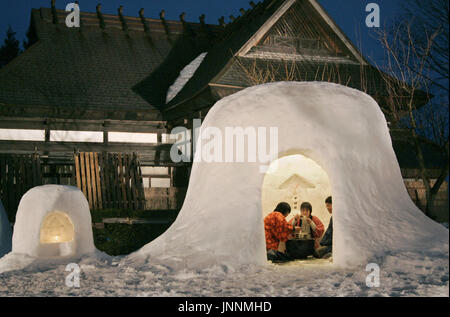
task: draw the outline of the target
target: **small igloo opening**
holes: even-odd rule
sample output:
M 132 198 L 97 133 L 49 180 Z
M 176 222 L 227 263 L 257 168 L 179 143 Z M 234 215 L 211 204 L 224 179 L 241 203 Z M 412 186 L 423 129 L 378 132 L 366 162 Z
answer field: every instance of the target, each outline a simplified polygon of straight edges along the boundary
M 75 231 L 74 226 L 70 218 L 66 213 L 59 211 L 53 211 L 46 215 L 42 222 L 40 233 L 41 253 L 50 256 L 64 256 L 73 255 L 75 252 L 75 246 L 74 239 Z
M 49 244 L 69 242 L 73 241 L 74 237 L 74 227 L 68 215 L 65 213 L 58 211 L 54 211 L 47 215 L 42 224 L 40 232 L 40 240 L 42 244 Z
M 297 152 L 290 154 L 281 157 L 271 163 L 264 177 L 262 188 L 262 208 L 263 218 L 273 211 L 279 202 L 287 202 L 291 207 L 291 213 L 285 218 L 288 222 L 296 215 L 300 215 L 300 207 L 303 202 L 309 202 L 312 206 L 312 215 L 318 218 L 324 224 L 324 229 L 328 228 L 331 216 L 326 208 L 325 199 L 331 195 L 331 187 L 328 175 L 324 169 L 316 162 L 310 158 Z

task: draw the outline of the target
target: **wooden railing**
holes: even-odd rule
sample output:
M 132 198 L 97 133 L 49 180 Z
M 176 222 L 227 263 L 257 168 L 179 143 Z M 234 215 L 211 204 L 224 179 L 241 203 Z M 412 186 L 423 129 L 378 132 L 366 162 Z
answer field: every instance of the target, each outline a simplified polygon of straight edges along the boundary
M 38 155 L 29 154 L 21 155 L 0 154 L 0 197 L 8 214 L 8 218 L 13 221 L 15 217 L 15 213 L 22 197 L 29 189 L 42 184 L 42 177 L 40 159 Z
M 89 202 L 90 209 L 96 209 L 119 208 L 141 210 L 145 209 L 145 201 L 143 184 L 139 161 L 136 153 L 128 154 L 120 153 L 116 154 L 104 153 L 82 152 L 75 155 L 75 169 L 77 186 L 84 194 Z

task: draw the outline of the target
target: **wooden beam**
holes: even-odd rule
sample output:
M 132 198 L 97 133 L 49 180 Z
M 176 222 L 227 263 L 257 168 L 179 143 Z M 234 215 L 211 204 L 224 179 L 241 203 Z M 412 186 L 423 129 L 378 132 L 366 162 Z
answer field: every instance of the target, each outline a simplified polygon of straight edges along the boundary
M 39 151 L 52 152 L 71 152 L 75 149 L 86 152 L 103 152 L 101 151 L 111 152 L 156 151 L 156 150 L 165 151 L 169 151 L 173 144 L 156 144 L 134 143 L 108 143 L 108 144 L 93 142 L 59 142 L 29 141 L 10 141 L 0 140 L 0 152 L 21 151 L 34 152 L 35 148 Z
M 154 133 L 167 133 L 167 129 L 165 127 L 168 122 L 162 121 L 139 121 L 117 120 L 87 120 L 65 119 L 50 119 L 37 117 L 31 118 L 12 117 L 0 116 L 0 127 L 6 129 L 28 129 L 51 130 L 80 131 L 93 131 L 116 132 Z
M 247 87 L 236 86 L 230 85 L 219 84 L 215 83 L 209 83 L 208 85 L 212 87 L 228 88 L 237 89 L 243 89 Z

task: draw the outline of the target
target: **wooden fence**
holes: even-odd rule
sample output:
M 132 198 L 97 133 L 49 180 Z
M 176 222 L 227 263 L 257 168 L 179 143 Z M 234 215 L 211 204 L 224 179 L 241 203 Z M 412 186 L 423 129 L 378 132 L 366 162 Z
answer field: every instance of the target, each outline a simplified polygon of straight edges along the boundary
M 132 209 L 137 209 L 141 210 L 145 209 L 145 200 L 142 176 L 138 158 L 135 153 L 131 154 L 117 153 L 119 154 L 88 152 L 82 152 L 75 155 L 75 169 L 77 186 L 84 194 L 89 202 L 90 209 L 105 209 L 109 208 Z
M 7 212 L 10 221 L 14 221 L 16 211 L 18 207 L 21 198 L 31 188 L 42 184 L 42 177 L 40 159 L 37 154 L 0 154 L 0 197 Z
M 74 155 L 74 163 L 70 159 L 68 162 L 52 161 L 37 154 L 0 154 L 0 198 L 8 214 L 9 221 L 14 222 L 16 213 L 20 200 L 26 191 L 36 186 L 47 184 L 60 184 L 77 186 L 85 194 L 91 209 L 127 209 L 142 210 L 146 209 L 146 203 L 142 176 L 139 159 L 137 153 L 120 153 L 114 154 L 110 153 L 82 152 Z

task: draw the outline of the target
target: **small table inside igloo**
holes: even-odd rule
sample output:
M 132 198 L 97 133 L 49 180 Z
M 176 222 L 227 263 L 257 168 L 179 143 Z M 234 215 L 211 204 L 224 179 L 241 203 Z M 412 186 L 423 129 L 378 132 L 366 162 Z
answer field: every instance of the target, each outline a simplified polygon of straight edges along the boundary
M 287 241 L 286 244 L 286 253 L 291 257 L 294 259 L 305 259 L 309 256 L 313 255 L 314 253 L 314 248 L 315 240 L 309 237 L 305 237 L 297 236 L 295 238 Z

